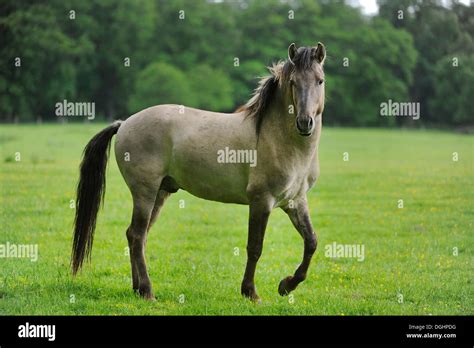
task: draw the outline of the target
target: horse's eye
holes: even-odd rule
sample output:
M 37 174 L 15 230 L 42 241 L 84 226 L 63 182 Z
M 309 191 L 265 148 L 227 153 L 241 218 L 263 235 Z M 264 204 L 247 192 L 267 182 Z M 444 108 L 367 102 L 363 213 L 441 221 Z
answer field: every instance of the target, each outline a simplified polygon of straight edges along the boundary
M 322 79 L 318 81 L 318 85 L 322 85 L 324 81 L 323 79 Z

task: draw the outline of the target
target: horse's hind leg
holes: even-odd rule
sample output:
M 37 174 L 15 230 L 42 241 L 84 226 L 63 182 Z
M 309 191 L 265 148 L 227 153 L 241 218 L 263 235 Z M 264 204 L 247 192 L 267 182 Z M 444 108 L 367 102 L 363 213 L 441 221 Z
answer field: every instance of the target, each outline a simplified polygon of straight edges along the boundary
M 278 289 L 279 294 L 283 296 L 288 294 L 296 288 L 298 284 L 306 279 L 307 272 L 313 255 L 317 247 L 317 237 L 313 230 L 309 215 L 306 197 L 305 197 L 295 202 L 295 207 L 291 208 L 287 207 L 283 210 L 287 213 L 295 227 L 304 240 L 304 250 L 302 263 L 298 267 L 293 276 L 289 276 L 283 279 L 280 283 Z
M 162 207 L 164 204 L 166 200 L 171 194 L 170 192 L 160 189 L 158 192 L 154 206 L 151 215 L 148 227 L 148 232 L 158 217 Z
M 156 202 L 157 194 L 149 191 L 146 193 L 133 193 L 133 212 L 131 224 L 127 230 L 127 238 L 129 243 L 132 272 L 133 288 L 139 292 L 141 296 L 147 299 L 154 299 L 151 282 L 147 270 L 145 258 L 145 249 L 147 232 L 149 228 L 151 216 Z
M 139 288 L 139 283 L 138 272 L 135 261 L 134 257 L 132 255 L 132 251 L 133 241 L 134 239 L 131 230 L 131 226 L 129 226 L 126 232 L 127 240 L 128 240 L 130 259 L 131 264 L 132 282 L 132 287 L 135 292 L 138 292 Z
M 159 215 L 160 211 L 166 200 L 171 194 L 177 192 L 179 188 L 174 180 L 170 176 L 165 176 L 161 182 L 156 199 L 153 210 L 151 214 L 150 221 L 148 227 L 148 231 L 149 231 Z

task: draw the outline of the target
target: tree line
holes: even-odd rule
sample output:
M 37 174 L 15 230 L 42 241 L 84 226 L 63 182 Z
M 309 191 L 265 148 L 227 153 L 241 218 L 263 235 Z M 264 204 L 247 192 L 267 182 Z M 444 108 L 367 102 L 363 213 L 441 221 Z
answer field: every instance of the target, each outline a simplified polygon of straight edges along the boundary
M 260 76 L 267 75 L 266 67 L 275 61 L 286 58 L 288 45 L 293 41 L 299 46 L 316 45 L 319 40 L 325 44 L 328 54 L 325 64 L 327 98 L 325 112 L 325 124 L 359 126 L 426 125 L 455 126 L 472 124 L 474 119 L 470 104 L 474 91 L 474 8 L 454 1 L 446 5 L 440 0 L 378 0 L 379 14 L 371 17 L 364 16 L 359 8 L 350 6 L 343 0 L 326 1 L 304 0 L 224 0 L 220 1 L 190 0 L 101 0 L 93 1 L 51 0 L 47 2 L 7 0 L 0 3 L 0 120 L 6 122 L 57 121 L 54 106 L 63 101 L 94 102 L 98 119 L 124 118 L 146 107 L 158 104 L 171 103 L 229 113 L 248 100 Z M 421 114 L 419 122 L 404 118 L 380 117 L 380 105 L 388 100 L 420 102 Z

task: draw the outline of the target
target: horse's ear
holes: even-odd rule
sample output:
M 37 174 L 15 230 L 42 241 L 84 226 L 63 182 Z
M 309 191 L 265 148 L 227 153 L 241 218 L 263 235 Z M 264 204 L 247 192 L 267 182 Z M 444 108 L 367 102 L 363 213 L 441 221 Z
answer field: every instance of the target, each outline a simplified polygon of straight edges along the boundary
M 295 43 L 291 43 L 289 47 L 288 48 L 288 58 L 291 64 L 292 63 L 294 66 L 294 62 L 293 60 L 296 55 L 297 51 L 297 47 L 296 47 Z
M 325 47 L 322 43 L 318 42 L 317 46 L 314 50 L 314 58 L 322 65 L 323 65 L 326 57 L 326 51 Z

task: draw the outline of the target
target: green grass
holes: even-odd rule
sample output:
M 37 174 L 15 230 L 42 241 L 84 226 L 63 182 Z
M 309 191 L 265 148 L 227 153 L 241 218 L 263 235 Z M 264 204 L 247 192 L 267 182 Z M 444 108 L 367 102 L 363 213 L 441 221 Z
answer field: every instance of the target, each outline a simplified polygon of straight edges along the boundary
M 147 251 L 148 266 L 157 298 L 156 302 L 143 301 L 132 293 L 125 230 L 129 223 L 131 211 L 131 197 L 113 158 L 109 163 L 105 207 L 100 211 L 92 260 L 75 280 L 70 276 L 69 262 L 74 210 L 70 208 L 70 200 L 74 198 L 81 152 L 87 141 L 105 125 L 62 125 L 0 126 L 1 218 L 0 243 L 39 244 L 38 262 L 17 258 L 0 258 L 0 314 L 90 315 L 101 314 L 124 315 L 181 315 L 206 314 L 235 315 L 249 314 L 268 315 L 429 315 L 474 315 L 473 270 L 474 137 L 435 131 L 356 129 L 324 129 L 321 142 L 321 178 L 309 194 L 311 213 L 319 238 L 319 245 L 307 279 L 293 294 L 292 301 L 277 294 L 279 280 L 293 273 L 302 256 L 302 241 L 283 212 L 275 210 L 270 218 L 262 256 L 257 269 L 256 284 L 263 303 L 257 306 L 240 297 L 240 284 L 245 265 L 247 207 L 200 200 L 180 190 L 169 199 L 149 236 Z M 324 256 L 325 245 L 335 242 L 346 244 L 364 244 L 365 260 L 361 262 L 351 258 L 332 259 Z M 459 162 L 452 161 L 452 152 L 459 153 Z M 397 208 L 399 198 L 404 200 L 404 209 Z M 349 152 L 349 161 L 343 162 L 343 152 Z M 22 161 L 15 161 L 15 152 L 20 152 Z M 179 208 L 179 200 L 184 200 L 186 208 Z M 399 302 L 398 294 L 403 294 L 403 303 Z M 453 255 L 453 248 L 458 248 L 458 256 Z M 234 255 L 235 248 L 239 248 L 240 254 Z M 184 294 L 184 304 L 178 300 Z M 76 303 L 69 302 L 72 294 Z

